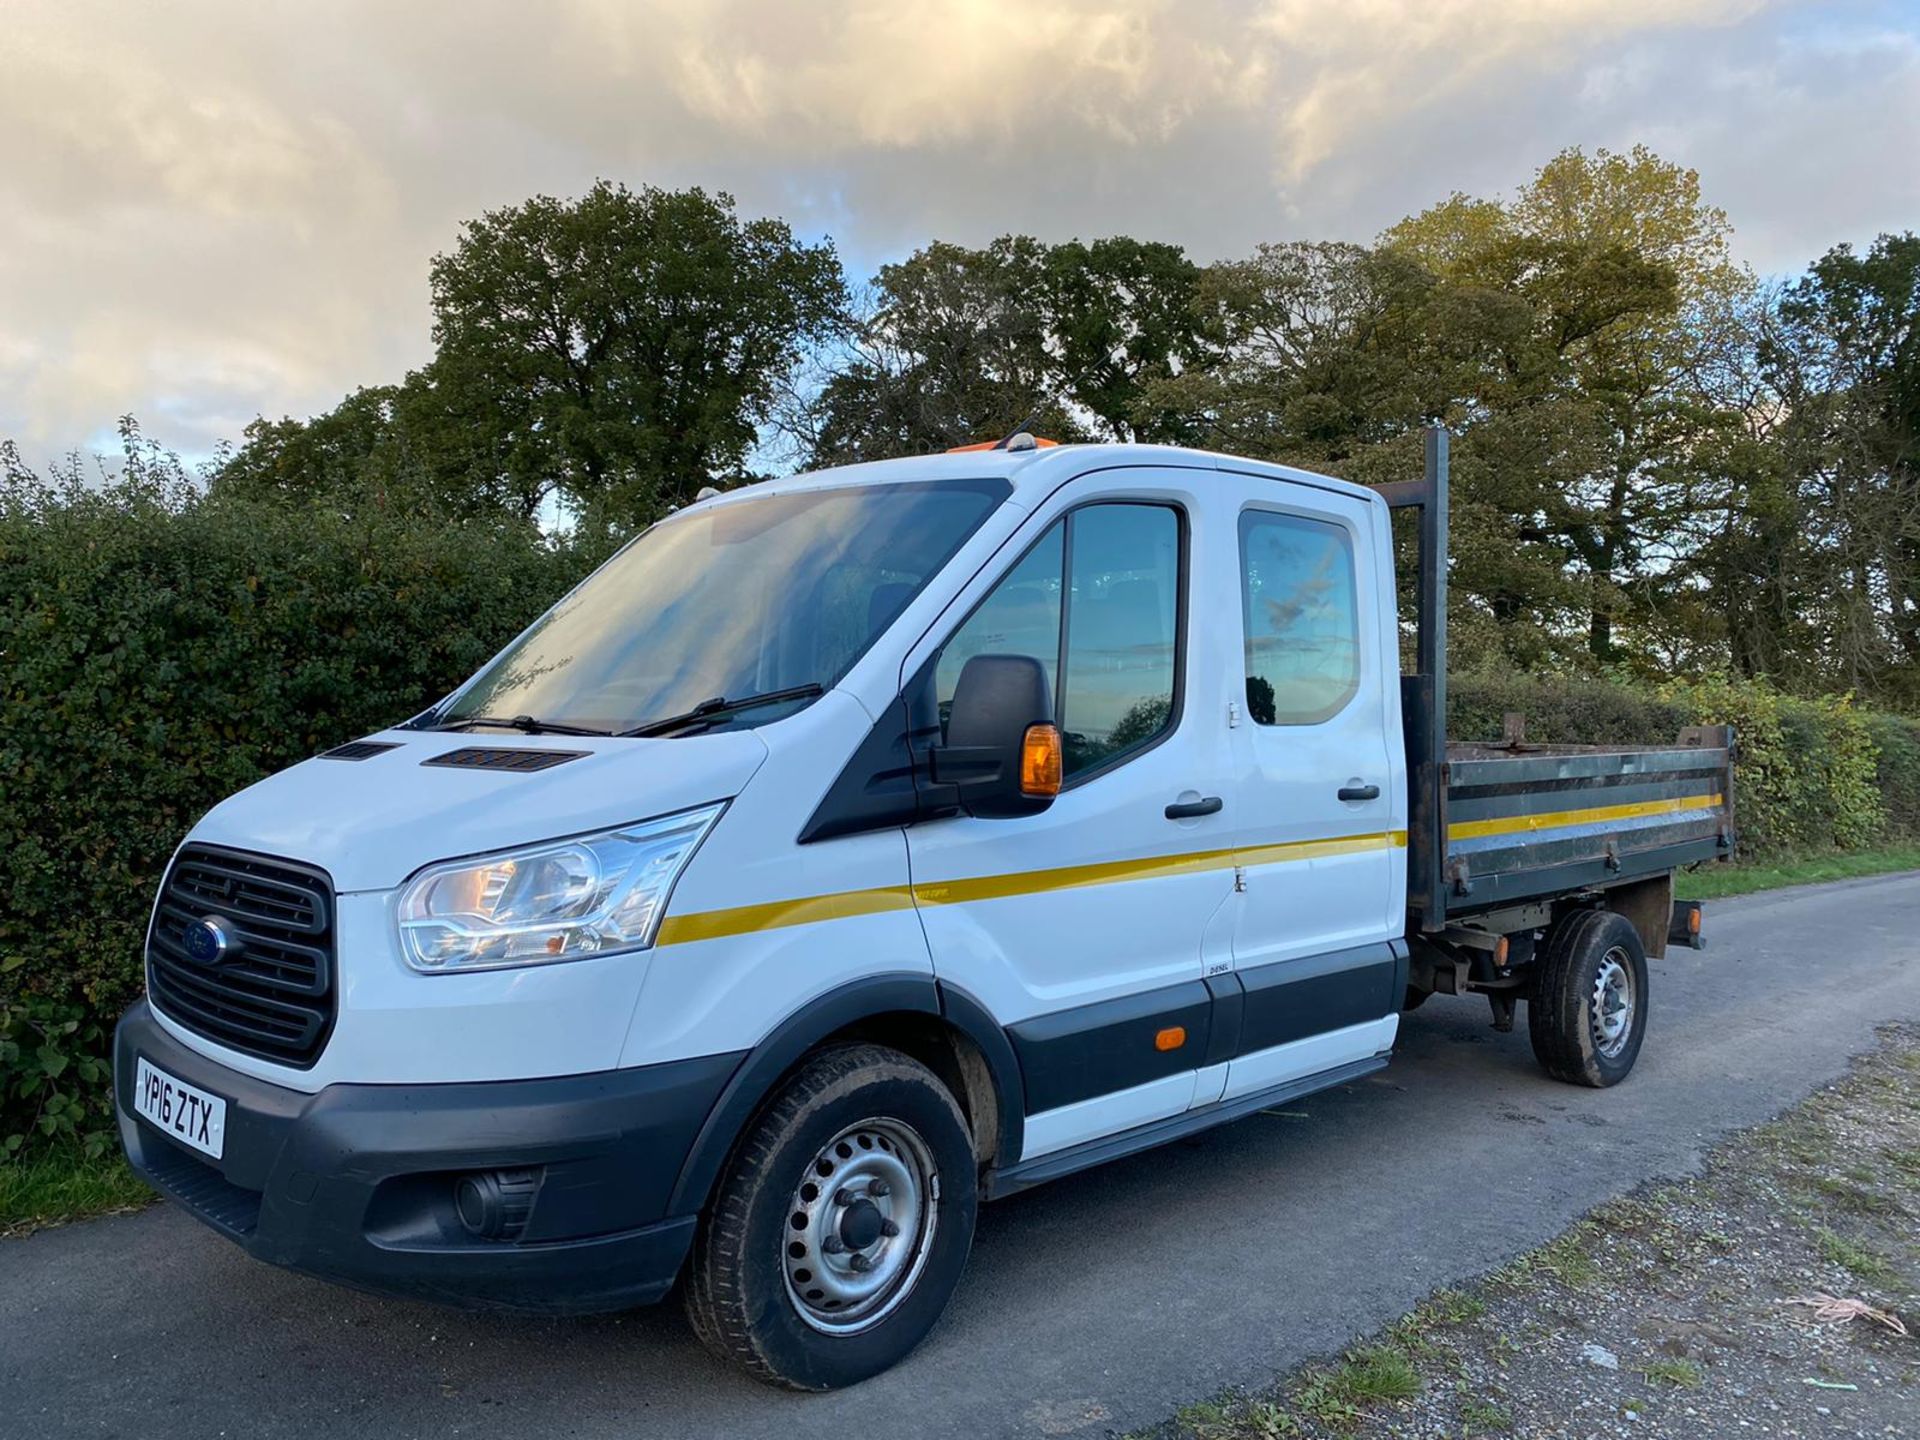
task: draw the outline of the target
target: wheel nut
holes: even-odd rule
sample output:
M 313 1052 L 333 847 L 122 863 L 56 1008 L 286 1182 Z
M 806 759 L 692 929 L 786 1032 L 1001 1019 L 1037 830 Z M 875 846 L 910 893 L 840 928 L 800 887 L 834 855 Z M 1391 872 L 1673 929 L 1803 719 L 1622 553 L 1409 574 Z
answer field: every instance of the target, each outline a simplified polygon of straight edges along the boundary
M 842 1206 L 850 1205 L 858 1198 L 850 1187 L 839 1189 L 835 1194 L 834 1199 L 835 1204 Z
M 844 1253 L 846 1249 L 844 1242 L 836 1235 L 829 1235 L 822 1241 L 822 1249 L 829 1254 L 837 1254 Z
M 850 1260 L 850 1268 L 858 1272 L 865 1272 L 871 1270 L 873 1262 L 867 1255 L 855 1253 Z
M 891 1238 L 899 1235 L 900 1229 L 896 1222 L 889 1219 L 883 1219 L 881 1228 L 883 1236 Z
M 868 1185 L 867 1194 L 870 1198 L 883 1198 L 890 1194 L 890 1186 L 882 1179 L 875 1179 Z

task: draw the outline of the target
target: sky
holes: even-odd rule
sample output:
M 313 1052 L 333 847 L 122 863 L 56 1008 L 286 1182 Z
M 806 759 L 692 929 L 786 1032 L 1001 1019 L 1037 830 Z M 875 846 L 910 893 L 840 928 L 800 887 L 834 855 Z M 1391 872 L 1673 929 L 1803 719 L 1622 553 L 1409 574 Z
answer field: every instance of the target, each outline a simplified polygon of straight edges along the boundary
M 359 385 L 395 381 L 430 355 L 427 269 L 468 218 L 537 194 L 576 196 L 597 179 L 729 191 L 745 213 L 781 215 L 806 237 L 831 236 L 856 281 L 933 237 L 974 244 L 1011 231 L 1057 240 L 1120 233 L 1181 243 L 1201 261 L 1245 253 L 1262 240 L 1369 238 L 1450 193 L 1508 194 L 1562 147 L 1648 147 L 1700 172 L 1706 198 L 1731 216 L 1736 256 L 1765 276 L 1795 272 L 1834 244 L 1920 226 L 1920 0 L 563 0 L 327 0 L 8 0 L 0 30 L 0 431 L 32 458 L 99 446 L 121 413 L 189 456 L 205 456 L 257 416 L 316 414 Z

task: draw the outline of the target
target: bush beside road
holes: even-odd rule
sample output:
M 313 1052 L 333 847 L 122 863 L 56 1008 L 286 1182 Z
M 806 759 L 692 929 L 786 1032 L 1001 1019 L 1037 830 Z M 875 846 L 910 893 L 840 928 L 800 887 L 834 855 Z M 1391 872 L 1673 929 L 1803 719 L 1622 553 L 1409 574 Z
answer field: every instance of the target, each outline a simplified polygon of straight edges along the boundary
M 370 503 L 355 512 L 210 499 L 161 460 L 106 488 L 0 478 L 0 782 L 0 1158 L 67 1143 L 99 1150 L 111 1137 L 105 1078 L 113 1022 L 142 987 L 142 936 L 164 865 L 193 822 L 221 798 L 323 749 L 408 717 L 448 692 L 569 586 L 593 557 L 549 542 L 528 522 L 464 520 Z

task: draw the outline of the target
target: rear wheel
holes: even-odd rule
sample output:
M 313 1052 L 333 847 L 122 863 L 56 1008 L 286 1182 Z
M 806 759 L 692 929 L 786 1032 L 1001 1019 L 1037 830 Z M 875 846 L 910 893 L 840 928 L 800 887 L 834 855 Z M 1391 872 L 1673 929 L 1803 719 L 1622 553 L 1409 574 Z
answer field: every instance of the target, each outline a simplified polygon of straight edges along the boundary
M 705 1345 L 764 1380 L 797 1389 L 820 1390 L 856 1383 L 902 1359 L 931 1330 L 956 1286 L 970 1247 L 977 1204 L 976 1166 L 967 1125 L 953 1097 L 928 1069 L 902 1054 L 871 1044 L 825 1051 L 804 1064 L 757 1119 L 730 1164 L 695 1244 L 685 1300 L 690 1320 Z
M 1627 1078 L 1638 1056 L 1648 1020 L 1648 970 L 1638 931 L 1623 917 L 1610 911 L 1586 910 L 1565 917 L 1553 930 L 1535 970 L 1528 1005 L 1529 1033 L 1536 1056 L 1550 1075 L 1569 1083 L 1605 1088 Z

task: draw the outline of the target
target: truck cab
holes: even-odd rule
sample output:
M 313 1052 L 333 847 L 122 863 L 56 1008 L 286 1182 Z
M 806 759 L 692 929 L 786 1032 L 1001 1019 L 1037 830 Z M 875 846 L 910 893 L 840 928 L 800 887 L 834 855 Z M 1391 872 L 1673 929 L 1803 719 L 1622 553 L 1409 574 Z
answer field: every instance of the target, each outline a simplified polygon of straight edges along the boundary
M 1000 448 L 855 466 L 758 484 L 701 500 L 643 532 L 452 694 L 410 720 L 307 760 L 224 801 L 193 827 L 161 882 L 147 945 L 148 994 L 122 1020 L 115 1050 L 120 1131 L 131 1163 L 160 1189 L 262 1259 L 387 1293 L 548 1312 L 616 1310 L 680 1291 L 702 1340 L 762 1379 L 806 1389 L 849 1384 L 891 1364 L 925 1336 L 960 1280 L 978 1203 L 1385 1066 L 1406 1006 L 1434 991 L 1479 990 L 1546 1014 L 1562 1078 L 1612 1084 L 1630 1069 L 1645 1025 L 1646 956 L 1671 932 L 1670 868 L 1731 848 L 1725 750 L 1698 741 L 1636 779 L 1634 756 L 1599 763 L 1600 784 L 1639 784 L 1626 864 L 1587 874 L 1591 835 L 1618 847 L 1626 816 L 1596 822 L 1527 801 L 1514 831 L 1570 867 L 1529 888 L 1520 863 L 1449 899 L 1446 760 L 1431 750 L 1433 684 L 1402 683 L 1389 495 L 1302 471 L 1175 447 L 1037 445 L 1022 436 Z M 1502 775 L 1490 773 L 1477 826 L 1461 847 L 1502 834 Z M 1527 990 L 1563 951 L 1551 996 Z

